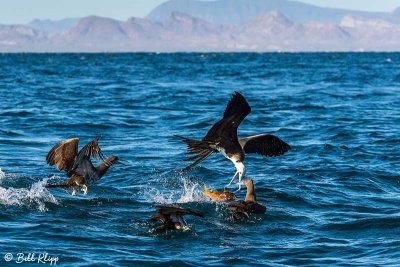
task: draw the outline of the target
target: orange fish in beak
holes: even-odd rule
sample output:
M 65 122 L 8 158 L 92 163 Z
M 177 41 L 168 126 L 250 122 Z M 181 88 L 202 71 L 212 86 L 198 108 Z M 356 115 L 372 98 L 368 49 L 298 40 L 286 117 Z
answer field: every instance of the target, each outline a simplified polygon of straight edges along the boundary
M 230 192 L 225 189 L 222 191 L 215 190 L 213 191 L 209 191 L 206 185 L 204 183 L 204 190 L 203 194 L 206 196 L 210 197 L 213 201 L 219 201 L 226 202 L 235 200 L 236 198 L 234 194 Z

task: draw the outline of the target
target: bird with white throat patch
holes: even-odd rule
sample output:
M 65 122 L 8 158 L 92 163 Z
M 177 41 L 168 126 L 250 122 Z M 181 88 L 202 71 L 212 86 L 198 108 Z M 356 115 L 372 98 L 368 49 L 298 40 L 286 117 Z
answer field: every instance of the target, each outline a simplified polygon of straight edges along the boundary
M 251 112 L 251 108 L 245 98 L 240 93 L 235 92 L 228 103 L 224 113 L 223 118 L 213 125 L 206 135 L 202 140 L 194 140 L 180 136 L 176 136 L 187 144 L 188 151 L 187 153 L 191 156 L 186 160 L 195 161 L 182 171 L 190 170 L 193 167 L 201 162 L 214 153 L 220 153 L 234 164 L 236 171 L 228 186 L 237 178 L 239 179 L 239 191 L 241 188 L 241 182 L 246 170 L 244 164 L 245 154 L 251 153 L 255 153 L 270 157 L 278 156 L 282 155 L 291 149 L 290 145 L 273 135 L 269 134 L 261 134 L 240 139 L 238 138 L 237 131 L 238 127 L 247 115 Z

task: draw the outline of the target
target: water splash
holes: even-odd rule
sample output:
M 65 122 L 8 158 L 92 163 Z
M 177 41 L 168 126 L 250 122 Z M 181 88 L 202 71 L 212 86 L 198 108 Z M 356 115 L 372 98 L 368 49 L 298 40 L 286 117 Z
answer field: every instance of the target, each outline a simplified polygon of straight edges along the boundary
M 198 202 L 206 202 L 207 198 L 203 195 L 202 190 L 202 185 L 196 182 L 190 181 L 187 177 L 183 177 L 179 179 L 179 182 L 177 187 L 178 188 L 168 192 L 164 189 L 161 191 L 155 188 L 150 189 L 145 191 L 144 195 L 146 199 L 152 202 L 163 204 L 183 203 Z
M 24 188 L 13 188 L 15 187 L 5 188 L 0 186 L 0 205 L 11 206 L 18 206 L 37 209 L 40 211 L 44 212 L 48 210 L 45 205 L 47 203 L 59 204 L 55 197 L 48 191 L 45 187 L 49 178 L 47 178 L 35 183 L 31 185 L 30 189 Z M 3 171 L 2 174 L 0 172 L 0 178 L 6 176 Z M 3 174 L 5 176 L 1 176 Z
M 1 168 L 0 169 L 0 180 L 3 180 L 5 177 L 5 173 L 3 172 Z

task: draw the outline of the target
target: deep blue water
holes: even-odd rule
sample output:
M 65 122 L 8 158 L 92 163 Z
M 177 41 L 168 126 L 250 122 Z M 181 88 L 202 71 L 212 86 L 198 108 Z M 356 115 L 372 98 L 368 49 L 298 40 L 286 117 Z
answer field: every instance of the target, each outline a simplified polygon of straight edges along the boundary
M 0 266 L 14 266 L 17 253 L 48 253 L 59 258 L 57 266 L 244 266 L 320 266 L 324 265 L 399 266 L 400 255 L 400 54 L 355 53 L 275 54 L 0 54 L 0 260 Z M 174 134 L 200 139 L 222 115 L 227 102 L 234 91 L 242 92 L 252 107 L 252 111 L 239 128 L 239 136 L 263 133 L 277 134 L 294 148 L 283 156 L 272 159 L 250 154 L 246 158 L 247 177 L 254 179 L 258 201 L 268 207 L 267 214 L 239 222 L 232 221 L 224 205 L 207 201 L 201 194 L 203 182 L 212 188 L 223 188 L 234 173 L 234 166 L 220 155 L 213 155 L 190 173 L 180 174 L 175 172 L 185 166 L 185 145 L 174 138 Z M 58 141 L 79 136 L 82 145 L 98 136 L 105 154 L 119 156 L 123 164 L 114 165 L 105 177 L 89 188 L 89 195 L 72 197 L 69 191 L 61 189 L 44 189 L 45 182 L 60 182 L 66 177 L 45 163 L 45 155 Z M 156 225 L 148 220 L 158 205 L 166 203 L 195 209 L 205 213 L 206 219 L 186 217 L 192 229 L 184 233 L 155 234 L 150 230 Z M 14 259 L 7 264 L 3 259 L 5 253 L 13 253 Z M 237 196 L 244 199 L 245 189 Z

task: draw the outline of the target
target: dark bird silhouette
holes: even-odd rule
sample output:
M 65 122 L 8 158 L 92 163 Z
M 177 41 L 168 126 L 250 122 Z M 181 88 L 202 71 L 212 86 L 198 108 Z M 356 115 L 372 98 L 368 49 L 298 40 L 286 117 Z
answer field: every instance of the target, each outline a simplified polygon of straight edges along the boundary
M 46 160 L 50 166 L 56 165 L 57 170 L 62 171 L 64 170 L 69 178 L 67 181 L 61 184 L 47 184 L 46 188 L 72 188 L 72 195 L 76 195 L 78 187 L 80 187 L 86 196 L 88 190 L 87 185 L 95 182 L 101 178 L 113 164 L 118 161 L 118 157 L 114 156 L 106 158 L 102 152 L 98 144 L 98 139 L 95 139 L 86 145 L 78 152 L 78 148 L 79 138 L 73 138 L 71 139 L 65 140 L 54 146 L 47 155 Z M 98 155 L 103 161 L 99 166 L 94 167 L 92 163 L 91 158 L 97 159 Z
M 190 209 L 184 209 L 177 207 L 161 206 L 157 211 L 151 218 L 152 221 L 161 221 L 163 224 L 155 228 L 156 231 L 180 230 L 188 230 L 188 226 L 186 222 L 183 217 L 185 215 L 191 215 L 200 217 L 205 218 L 201 213 L 194 211 Z
M 242 200 L 233 202 L 228 205 L 228 210 L 229 210 L 233 213 L 233 217 L 236 219 L 240 219 L 244 217 L 249 217 L 249 214 L 264 214 L 266 210 L 266 207 L 258 203 L 257 202 L 254 187 L 253 181 L 250 179 L 244 179 L 244 181 L 243 181 L 247 188 L 247 191 L 246 196 L 244 201 Z
M 187 144 L 188 152 L 190 156 L 187 161 L 195 161 L 182 171 L 186 171 L 203 161 L 212 154 L 219 152 L 227 158 L 232 161 L 236 168 L 236 172 L 228 185 L 229 186 L 238 176 L 239 180 L 239 191 L 240 189 L 240 183 L 245 172 L 245 167 L 243 163 L 246 154 L 251 153 L 256 153 L 267 157 L 280 156 L 292 148 L 289 145 L 276 136 L 268 134 L 263 134 L 247 137 L 242 139 L 238 139 L 237 130 L 240 124 L 251 111 L 251 109 L 245 98 L 240 93 L 235 92 L 228 103 L 224 113 L 223 118 L 213 125 L 204 138 L 200 141 L 178 136 L 177 137 Z

